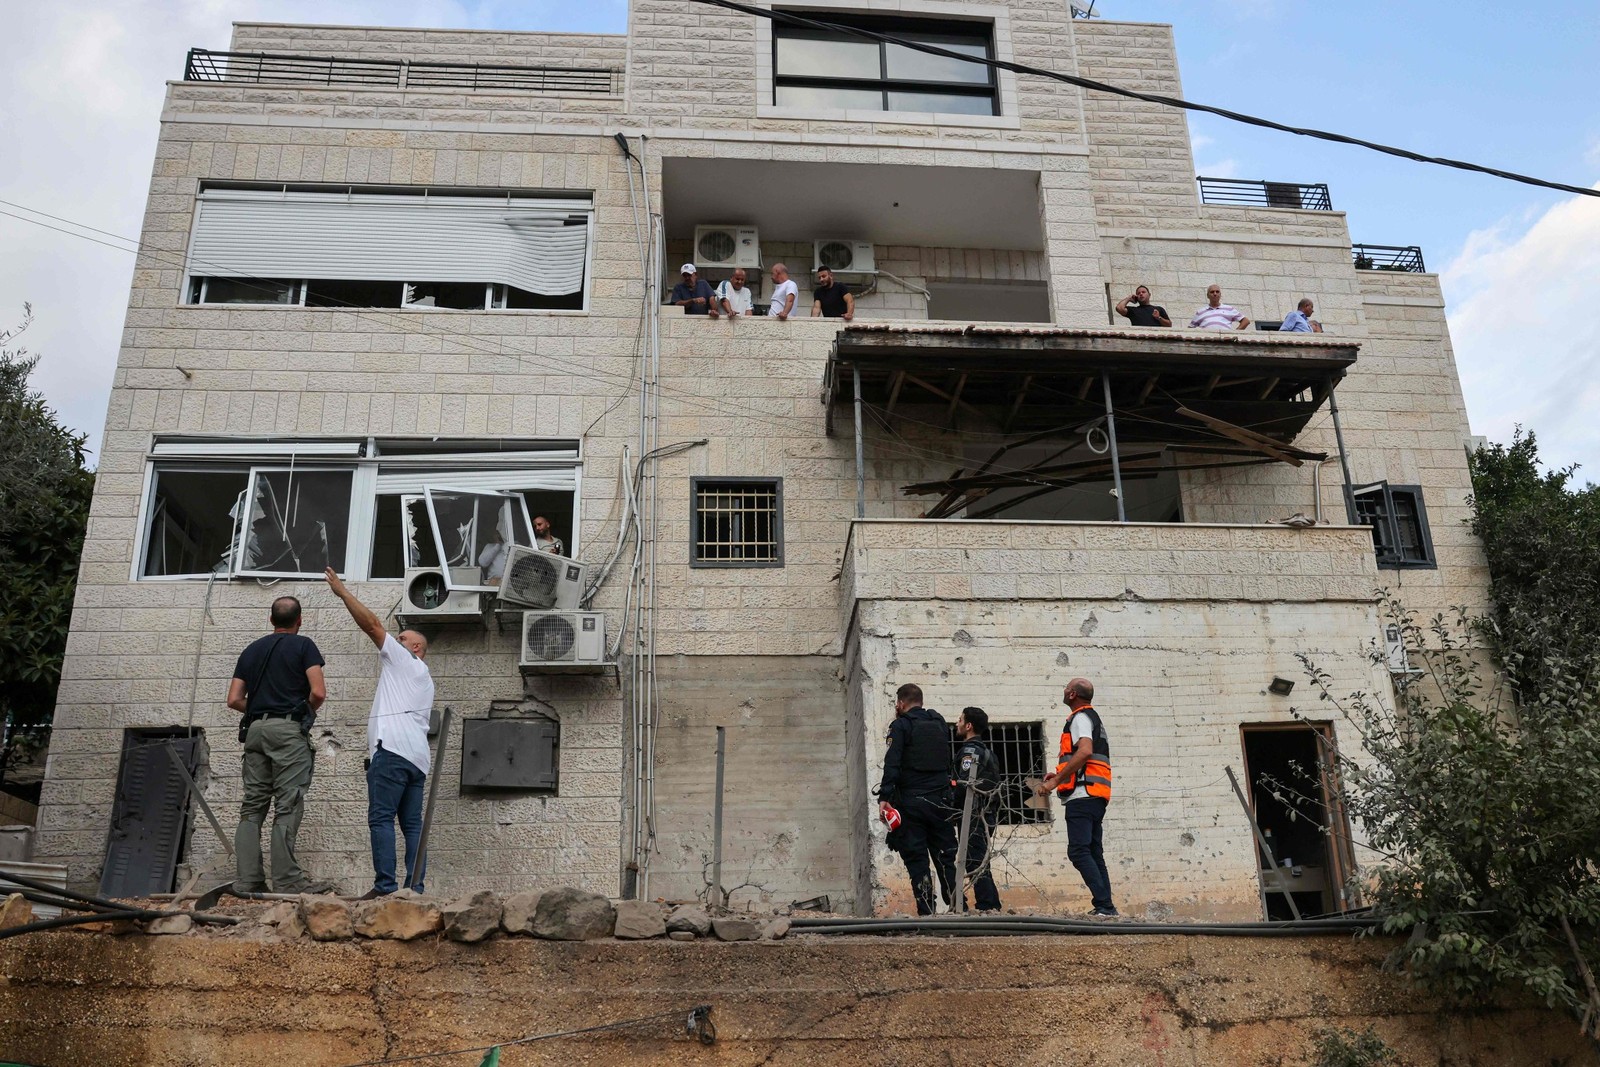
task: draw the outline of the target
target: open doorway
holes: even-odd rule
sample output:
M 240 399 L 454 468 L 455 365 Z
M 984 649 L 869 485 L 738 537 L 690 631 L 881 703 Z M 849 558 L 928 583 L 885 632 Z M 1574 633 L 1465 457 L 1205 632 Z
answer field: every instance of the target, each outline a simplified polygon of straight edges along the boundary
M 1257 865 L 1264 880 L 1268 919 L 1294 918 L 1285 893 L 1290 893 L 1302 917 L 1340 912 L 1358 905 L 1346 884 L 1354 867 L 1348 824 L 1337 786 L 1333 727 L 1331 723 L 1292 722 L 1267 724 L 1248 724 L 1241 726 L 1248 791 L 1255 819 L 1273 853 L 1271 859 L 1257 846 Z M 1275 863 L 1281 878 L 1266 872 Z

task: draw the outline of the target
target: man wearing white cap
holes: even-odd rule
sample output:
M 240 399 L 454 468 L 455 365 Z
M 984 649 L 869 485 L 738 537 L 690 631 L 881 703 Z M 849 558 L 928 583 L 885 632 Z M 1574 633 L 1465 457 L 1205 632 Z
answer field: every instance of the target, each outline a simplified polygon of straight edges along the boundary
M 718 312 L 715 306 L 715 297 L 710 284 L 699 277 L 695 263 L 684 263 L 681 268 L 681 281 L 673 287 L 670 297 L 671 304 L 683 307 L 686 314 L 718 316 Z

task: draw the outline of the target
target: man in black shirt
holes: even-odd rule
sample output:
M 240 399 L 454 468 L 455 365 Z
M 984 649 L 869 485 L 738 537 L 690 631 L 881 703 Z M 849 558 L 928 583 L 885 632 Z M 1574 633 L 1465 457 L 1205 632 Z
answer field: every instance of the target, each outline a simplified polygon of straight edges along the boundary
M 955 885 L 956 828 L 949 819 L 953 805 L 949 727 L 937 712 L 922 707 L 922 693 L 919 686 L 907 683 L 897 689 L 894 722 L 890 724 L 883 776 L 879 789 L 880 815 L 886 818 L 890 807 L 898 808 L 901 818 L 902 845 L 900 850 L 910 876 L 918 915 L 932 915 L 936 909 L 929 859 L 931 854 L 948 901 L 950 891 Z
M 269 805 L 274 811 L 271 841 L 271 888 L 278 893 L 329 892 L 332 883 L 313 884 L 298 864 L 294 849 L 314 760 L 309 733 L 315 710 L 325 701 L 324 659 L 312 640 L 299 634 L 302 608 L 297 598 L 287 595 L 273 601 L 270 617 L 274 632 L 251 643 L 239 656 L 226 703 L 244 716 L 240 733 L 244 746 L 242 768 L 244 795 L 235 840 L 237 892 L 264 892 L 267 887 L 262 864 L 261 833 Z
M 854 298 L 847 285 L 835 281 L 832 271 L 826 267 L 821 267 L 817 272 L 817 284 L 814 290 L 814 300 L 811 317 L 833 317 L 842 318 L 846 321 L 852 321 L 854 313 Z
M 998 761 L 988 744 L 988 717 L 981 707 L 965 707 L 958 719 L 955 732 L 961 745 L 956 754 L 955 771 L 957 820 L 965 804 L 969 778 L 974 778 L 972 810 L 965 862 L 966 872 L 972 879 L 976 908 L 979 912 L 1000 910 L 1001 904 L 990 868 L 989 849 L 998 823 L 998 793 L 1000 785 L 1000 770 Z
M 681 268 L 681 281 L 674 286 L 670 295 L 670 302 L 684 308 L 684 314 L 718 316 L 714 292 L 709 283 L 699 277 L 696 266 L 692 263 L 684 263 Z
M 1132 296 L 1123 298 L 1115 307 L 1117 314 L 1129 319 L 1131 324 L 1136 326 L 1171 327 L 1172 323 L 1164 308 L 1152 304 L 1150 291 L 1145 285 L 1139 285 Z

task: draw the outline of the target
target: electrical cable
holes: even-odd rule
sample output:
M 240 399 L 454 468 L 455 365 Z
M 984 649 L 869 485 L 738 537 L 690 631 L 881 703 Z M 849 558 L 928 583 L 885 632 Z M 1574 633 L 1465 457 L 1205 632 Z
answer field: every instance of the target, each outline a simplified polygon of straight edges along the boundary
M 994 936 L 1047 933 L 1092 935 L 1113 934 L 1172 934 L 1188 936 L 1255 936 L 1274 937 L 1356 933 L 1380 926 L 1382 919 L 1344 916 L 1334 918 L 1230 923 L 1179 922 L 1171 923 L 1014 915 L 907 918 L 859 918 L 827 917 L 790 919 L 792 931 L 821 934 L 866 934 L 901 933 L 952 934 L 967 936 Z
M 611 1023 L 534 1035 L 487 1045 L 445 1051 L 379 1059 L 344 1065 L 344 1067 L 385 1067 L 392 1064 L 415 1062 L 452 1056 L 484 1052 L 558 1038 L 623 1029 L 687 1016 L 687 1029 L 693 1033 L 701 1033 L 700 1026 L 708 1027 L 713 1036 L 715 1031 L 710 1025 L 709 1015 L 712 1009 L 710 1005 L 698 1005 L 686 1012 L 677 1010 Z M 710 1043 L 702 1037 L 702 1043 Z
M 698 3 L 816 30 L 852 35 L 971 64 L 1054 80 L 1078 87 L 1173 108 L 1210 114 L 1240 123 L 1316 139 L 1355 146 L 1416 162 L 1479 173 L 1528 185 L 1585 196 L 1600 197 L 1600 189 L 1580 187 L 1465 161 L 1433 156 L 1333 132 L 1295 126 L 1214 106 L 1157 94 L 1141 92 L 1090 79 L 1010 61 L 980 57 L 886 33 L 801 16 L 792 12 L 759 8 L 732 0 L 691 0 Z

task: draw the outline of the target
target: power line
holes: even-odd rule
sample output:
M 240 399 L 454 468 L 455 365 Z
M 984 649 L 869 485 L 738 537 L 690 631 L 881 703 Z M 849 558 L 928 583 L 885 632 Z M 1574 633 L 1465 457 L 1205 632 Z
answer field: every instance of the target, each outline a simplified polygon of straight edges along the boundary
M 1465 161 L 1428 155 L 1343 134 L 1287 124 L 1215 106 L 1157 94 L 1141 92 L 1082 77 L 1004 60 L 980 57 L 878 31 L 800 16 L 790 12 L 755 7 L 733 0 L 691 0 L 699 3 L 798 26 L 865 38 L 937 56 L 1025 75 L 1041 77 L 1104 93 L 1180 109 L 1211 114 L 1240 123 L 1337 143 L 1346 144 L 1417 162 L 1484 174 L 1528 185 L 1599 198 L 1600 190 L 1561 183 Z

